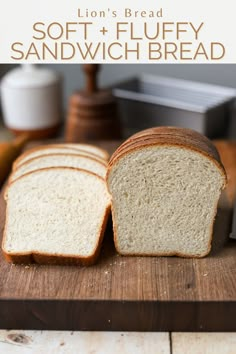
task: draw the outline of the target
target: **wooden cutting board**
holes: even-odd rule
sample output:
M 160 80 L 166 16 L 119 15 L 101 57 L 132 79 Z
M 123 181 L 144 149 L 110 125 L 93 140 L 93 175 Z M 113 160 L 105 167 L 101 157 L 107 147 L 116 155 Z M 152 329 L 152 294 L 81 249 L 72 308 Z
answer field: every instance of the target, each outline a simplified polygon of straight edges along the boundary
M 215 225 L 214 234 L 215 241 L 212 254 L 203 259 L 183 259 L 175 257 L 123 257 L 116 254 L 112 238 L 111 222 L 107 230 L 101 254 L 97 265 L 88 268 L 75 266 L 60 266 L 16 265 L 8 264 L 0 254 L 0 328 L 25 329 L 89 330 L 176 331 L 236 331 L 236 241 L 228 241 L 223 248 L 222 243 L 227 239 L 230 231 L 232 204 L 236 194 L 236 143 L 222 141 L 217 144 L 228 174 L 229 184 L 221 200 Z M 0 219 L 1 235 L 4 226 L 5 210 L 5 205 L 1 196 L 0 207 Z M 119 144 L 111 143 L 103 146 L 112 151 Z

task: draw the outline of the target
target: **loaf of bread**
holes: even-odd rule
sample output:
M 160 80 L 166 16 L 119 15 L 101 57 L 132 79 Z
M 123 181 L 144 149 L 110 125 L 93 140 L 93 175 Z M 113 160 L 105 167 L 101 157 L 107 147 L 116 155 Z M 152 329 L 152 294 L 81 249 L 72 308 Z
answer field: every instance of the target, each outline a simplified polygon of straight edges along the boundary
M 158 128 L 152 128 L 134 135 L 122 144 L 113 155 L 110 160 L 107 175 L 107 185 L 112 197 L 112 214 L 115 246 L 118 252 L 123 255 L 140 255 L 198 257 L 202 257 L 210 253 L 214 219 L 216 214 L 218 201 L 222 190 L 226 184 L 226 174 L 218 153 L 213 145 L 207 138 L 192 130 L 172 127 L 162 127 Z
M 31 150 L 19 158 L 9 179 L 5 194 L 5 198 L 7 206 L 6 213 L 6 218 L 2 248 L 6 259 L 14 263 L 30 263 L 73 264 L 90 265 L 94 263 L 98 256 L 110 209 L 110 196 L 107 190 L 105 179 L 107 168 L 106 154 L 102 157 L 94 154 L 96 147 L 88 146 L 91 151 L 79 150 L 79 143 L 76 148 L 70 146 L 66 147 L 52 145 Z

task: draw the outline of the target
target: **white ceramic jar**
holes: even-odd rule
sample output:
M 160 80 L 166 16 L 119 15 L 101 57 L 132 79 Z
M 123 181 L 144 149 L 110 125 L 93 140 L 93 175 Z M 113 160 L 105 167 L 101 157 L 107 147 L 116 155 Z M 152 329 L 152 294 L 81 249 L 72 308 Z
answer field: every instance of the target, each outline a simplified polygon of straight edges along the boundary
M 13 69 L 4 76 L 1 82 L 1 100 L 4 122 L 9 129 L 16 133 L 28 132 L 34 137 L 38 138 L 51 136 L 53 132 L 55 132 L 60 125 L 62 117 L 61 100 L 62 102 L 61 87 L 61 80 L 60 76 L 51 70 L 30 64 L 26 64 Z

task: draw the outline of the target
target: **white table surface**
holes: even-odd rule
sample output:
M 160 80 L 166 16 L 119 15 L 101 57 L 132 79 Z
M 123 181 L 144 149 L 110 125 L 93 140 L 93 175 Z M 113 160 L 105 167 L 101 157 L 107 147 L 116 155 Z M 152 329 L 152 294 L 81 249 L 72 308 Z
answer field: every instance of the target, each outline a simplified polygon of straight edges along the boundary
M 78 331 L 74 332 L 64 331 L 44 331 L 0 330 L 0 353 L 3 354 L 236 354 L 236 333 L 190 333 L 144 332 L 82 332 Z

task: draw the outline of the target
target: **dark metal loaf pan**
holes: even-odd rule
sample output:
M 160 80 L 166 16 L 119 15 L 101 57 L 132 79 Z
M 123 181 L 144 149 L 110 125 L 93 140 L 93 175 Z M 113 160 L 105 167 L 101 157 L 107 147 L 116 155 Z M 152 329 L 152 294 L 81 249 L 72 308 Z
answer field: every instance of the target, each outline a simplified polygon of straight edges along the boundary
M 236 95 L 236 90 L 229 88 L 213 85 L 189 81 L 148 75 L 143 75 L 138 78 L 134 78 L 117 85 L 113 88 L 113 93 L 117 98 L 126 137 L 140 130 L 153 126 L 158 126 L 167 125 L 184 127 L 193 129 L 211 138 L 222 137 L 226 135 L 232 110 Z

